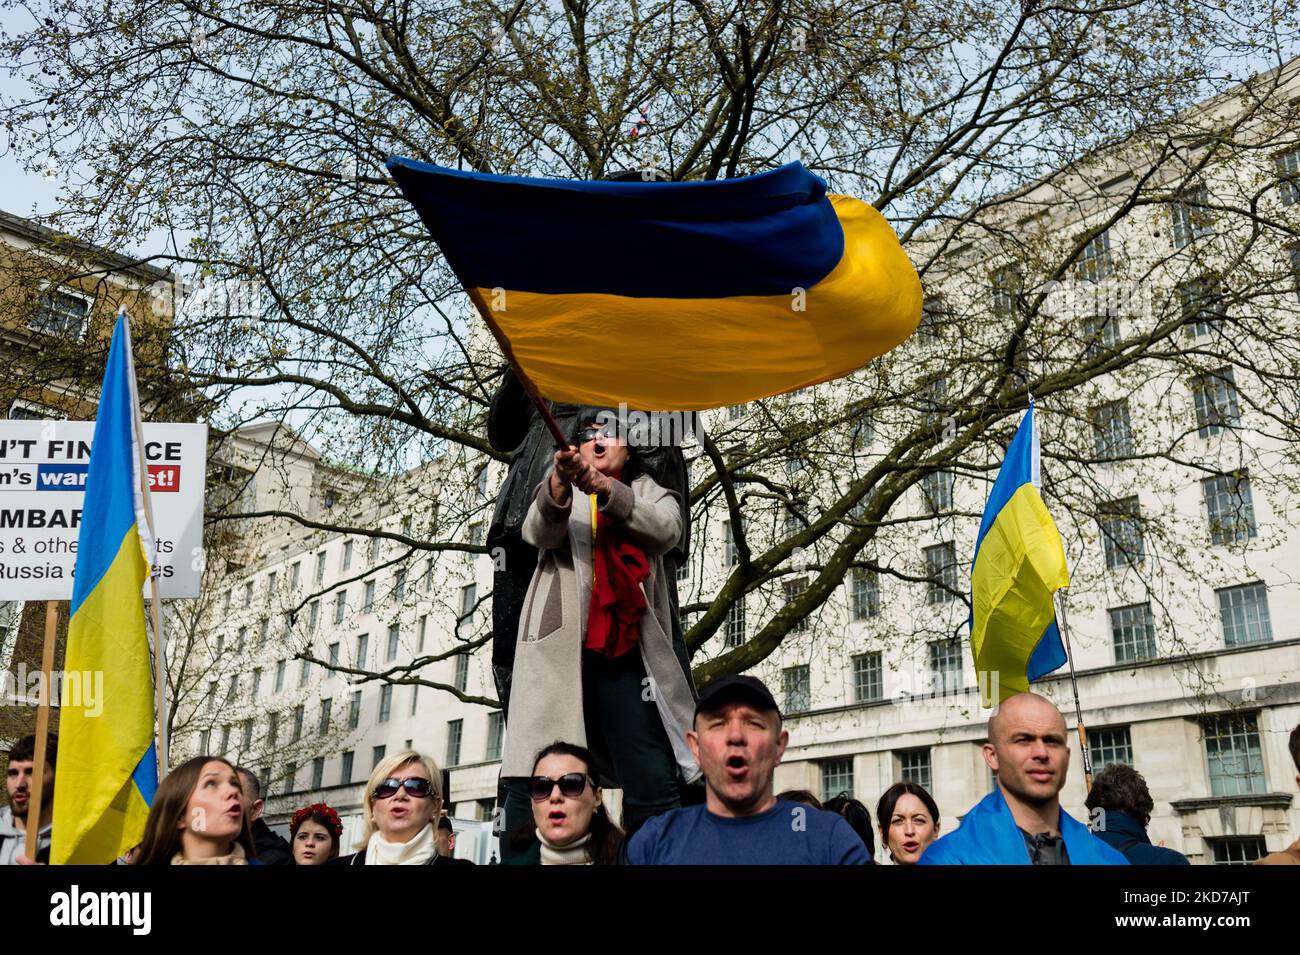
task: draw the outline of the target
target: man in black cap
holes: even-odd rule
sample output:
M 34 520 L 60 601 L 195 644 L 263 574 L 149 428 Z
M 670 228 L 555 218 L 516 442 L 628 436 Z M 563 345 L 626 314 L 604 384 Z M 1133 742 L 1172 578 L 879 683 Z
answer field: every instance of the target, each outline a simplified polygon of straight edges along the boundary
M 871 858 L 861 840 L 840 816 L 776 798 L 774 794 L 774 772 L 788 744 L 788 732 L 782 728 L 780 711 L 764 683 L 750 676 L 727 676 L 712 682 L 700 698 L 687 739 L 706 780 L 706 803 L 675 810 L 649 819 L 626 843 L 626 861 L 632 864 L 870 864 Z

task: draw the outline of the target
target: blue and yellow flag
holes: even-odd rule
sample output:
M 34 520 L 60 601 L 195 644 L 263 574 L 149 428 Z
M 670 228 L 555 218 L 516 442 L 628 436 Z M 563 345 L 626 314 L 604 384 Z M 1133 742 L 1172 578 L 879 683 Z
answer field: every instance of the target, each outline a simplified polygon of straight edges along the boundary
M 154 739 L 154 689 L 142 591 L 150 569 L 150 537 L 142 497 L 135 382 L 126 317 L 121 315 L 115 328 L 103 383 L 86 480 L 64 671 L 88 679 L 102 673 L 103 688 L 92 706 L 62 706 L 52 829 L 52 861 L 56 864 L 106 864 L 139 842 L 157 785 L 157 763 Z
M 919 323 L 922 296 L 919 278 L 889 224 L 875 208 L 857 199 L 827 194 L 825 182 L 796 163 L 750 177 L 705 182 L 574 181 L 525 178 L 463 172 L 393 156 L 386 166 L 432 234 L 463 286 L 487 308 L 486 320 L 515 367 L 548 399 L 579 404 L 693 411 L 745 402 L 842 377 L 902 342 Z
M 1027 690 L 1029 682 L 1052 672 L 1067 661 L 1057 625 L 1053 597 L 1058 589 L 1069 586 L 1069 577 L 1061 538 L 1040 494 L 1040 452 L 1031 403 L 1007 452 L 987 503 L 979 531 L 972 568 L 971 646 L 977 672 L 998 674 L 999 699 Z

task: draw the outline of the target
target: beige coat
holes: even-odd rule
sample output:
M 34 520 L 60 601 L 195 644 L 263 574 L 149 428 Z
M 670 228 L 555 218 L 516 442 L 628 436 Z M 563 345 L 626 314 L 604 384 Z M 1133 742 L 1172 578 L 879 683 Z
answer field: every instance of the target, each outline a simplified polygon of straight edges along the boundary
M 548 490 L 549 476 L 537 485 L 521 531 L 524 539 L 539 550 L 538 564 L 526 595 L 518 633 L 510 711 L 503 748 L 502 775 L 508 777 L 530 776 L 537 751 L 557 740 L 587 746 L 581 668 L 592 582 L 592 544 L 591 497 L 575 489 L 567 506 L 556 505 Z M 638 648 L 650 682 L 649 686 L 676 758 L 681 782 L 694 782 L 701 774 L 684 738 L 694 713 L 694 693 L 671 644 L 671 606 L 662 557 L 678 540 L 682 512 L 675 495 L 644 474 L 628 485 L 617 481 L 600 513 L 646 553 L 652 572 L 643 584 L 648 606 L 640 621 Z

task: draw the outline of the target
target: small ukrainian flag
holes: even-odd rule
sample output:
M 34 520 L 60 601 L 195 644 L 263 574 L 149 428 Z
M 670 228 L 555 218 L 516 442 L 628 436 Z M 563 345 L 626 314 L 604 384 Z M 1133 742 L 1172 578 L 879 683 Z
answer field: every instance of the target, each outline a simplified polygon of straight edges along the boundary
M 1067 658 L 1057 625 L 1053 598 L 1056 591 L 1070 584 L 1061 537 L 1040 494 L 1040 453 L 1032 400 L 1007 453 L 988 500 L 979 531 L 972 567 L 971 647 L 978 673 L 998 673 L 999 700 L 1027 690 L 1029 683 L 1061 667 Z

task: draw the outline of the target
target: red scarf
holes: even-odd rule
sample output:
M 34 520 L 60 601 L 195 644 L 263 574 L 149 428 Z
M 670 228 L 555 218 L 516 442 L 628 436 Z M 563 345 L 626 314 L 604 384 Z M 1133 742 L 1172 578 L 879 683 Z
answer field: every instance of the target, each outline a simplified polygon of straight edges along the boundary
M 594 577 L 585 644 L 586 648 L 610 657 L 619 657 L 635 647 L 639 636 L 639 622 L 648 607 L 641 584 L 650 576 L 650 564 L 643 550 L 629 541 L 606 521 L 597 519 L 593 556 Z

